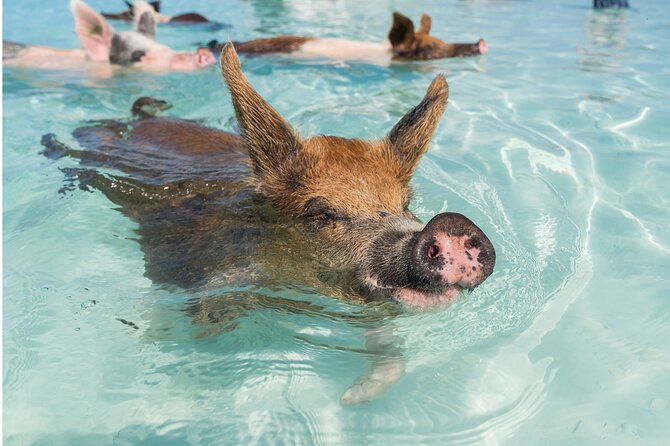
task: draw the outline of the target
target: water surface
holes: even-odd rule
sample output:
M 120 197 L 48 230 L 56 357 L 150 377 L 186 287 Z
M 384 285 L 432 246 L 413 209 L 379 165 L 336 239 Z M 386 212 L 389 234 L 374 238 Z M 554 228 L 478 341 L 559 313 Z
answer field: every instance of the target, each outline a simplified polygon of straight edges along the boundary
M 297 34 L 376 40 L 386 36 L 394 8 L 416 20 L 423 11 L 432 14 L 434 35 L 459 42 L 486 38 L 491 51 L 486 57 L 383 66 L 377 64 L 293 60 L 277 57 L 242 59 L 249 82 L 306 135 L 319 133 L 368 138 L 382 136 L 422 95 L 436 73 L 447 74 L 451 103 L 414 180 L 416 199 L 411 209 L 423 220 L 445 210 L 464 213 L 484 229 L 498 250 L 495 274 L 476 291 L 444 310 L 398 316 L 391 322 L 409 363 L 406 377 L 378 400 L 351 408 L 339 405 L 339 396 L 369 365 L 363 349 L 365 321 L 353 324 L 330 314 L 361 315 L 367 309 L 294 287 L 254 291 L 264 298 L 223 331 L 207 337 L 183 310 L 193 295 L 187 290 L 167 289 L 144 278 L 144 263 L 132 224 L 102 194 L 79 191 L 58 194 L 65 182 L 60 168 L 74 166 L 73 160 L 51 161 L 39 155 L 41 134 L 53 132 L 66 143 L 77 145 L 69 134 L 86 120 L 124 118 L 135 97 L 148 94 L 174 103 L 167 114 L 234 131 L 233 107 L 216 68 L 193 74 L 152 75 L 133 73 L 110 79 L 92 79 L 85 73 L 4 69 L 3 91 L 4 347 L 4 444 L 519 444 L 663 444 L 670 435 L 670 281 L 670 67 L 669 5 L 662 0 L 633 1 L 629 11 L 593 12 L 588 2 L 464 1 L 381 2 L 337 1 L 209 1 L 197 2 L 199 12 L 233 26 L 223 30 L 159 27 L 159 39 L 181 50 L 212 38 L 241 40 L 268 35 Z M 27 43 L 71 47 L 77 44 L 69 11 L 62 2 L 25 1 L 4 4 L 4 38 Z M 193 2 L 173 0 L 163 6 L 168 14 L 191 10 Z M 281 299 L 313 304 L 304 311 L 285 311 Z M 109 2 L 95 1 L 93 7 L 113 9 Z

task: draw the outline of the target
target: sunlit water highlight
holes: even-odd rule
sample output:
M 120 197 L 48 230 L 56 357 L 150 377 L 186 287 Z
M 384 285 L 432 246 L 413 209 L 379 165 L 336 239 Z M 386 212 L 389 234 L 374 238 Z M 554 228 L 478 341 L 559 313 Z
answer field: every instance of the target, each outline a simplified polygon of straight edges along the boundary
M 327 2 L 199 2 L 198 12 L 233 25 L 223 30 L 159 28 L 159 39 L 182 50 L 212 38 L 241 40 L 265 35 L 296 34 L 376 40 L 385 37 L 394 8 L 417 20 L 422 11 L 433 15 L 433 35 L 464 42 L 486 37 L 491 52 L 486 57 L 393 65 L 295 60 L 277 57 L 243 59 L 244 71 L 257 89 L 305 135 L 320 133 L 369 138 L 383 135 L 408 108 L 419 101 L 434 75 L 444 72 L 450 84 L 450 103 L 436 137 L 415 178 L 414 211 L 424 220 L 446 209 L 467 215 L 491 237 L 499 256 L 495 273 L 483 286 L 445 310 L 399 316 L 389 322 L 407 360 L 407 375 L 377 401 L 353 407 L 341 407 L 338 397 L 368 366 L 363 336 L 374 311 L 291 286 L 259 291 L 249 309 L 210 334 L 184 311 L 194 294 L 161 288 L 143 276 L 143 261 L 132 223 L 99 193 L 74 192 L 60 195 L 64 175 L 57 168 L 75 165 L 71 160 L 50 161 L 38 154 L 40 135 L 54 131 L 65 143 L 76 144 L 69 133 L 86 120 L 124 118 L 133 99 L 146 94 L 173 102 L 169 115 L 196 120 L 215 127 L 234 131 L 233 110 L 217 69 L 194 74 L 148 75 L 134 72 L 111 79 L 93 79 L 83 73 L 4 70 L 3 203 L 4 235 L 4 439 L 6 444 L 532 444 L 662 444 L 670 437 L 670 301 L 670 150 L 670 30 L 667 19 L 670 8 L 663 0 L 631 1 L 631 11 L 593 12 L 586 1 L 551 2 L 479 1 L 368 3 L 353 1 Z M 4 38 L 22 42 L 74 48 L 71 15 L 64 5 L 31 0 L 4 4 Z M 192 1 L 174 0 L 164 5 L 169 14 L 193 9 Z M 108 2 L 96 1 L 93 7 L 113 9 Z M 289 310 L 282 299 L 302 303 Z

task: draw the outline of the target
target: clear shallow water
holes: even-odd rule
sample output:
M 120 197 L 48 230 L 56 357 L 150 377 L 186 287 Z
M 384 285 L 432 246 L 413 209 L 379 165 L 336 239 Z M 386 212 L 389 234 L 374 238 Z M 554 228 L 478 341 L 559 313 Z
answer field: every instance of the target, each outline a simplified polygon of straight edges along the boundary
M 670 396 L 670 284 L 669 151 L 670 32 L 667 26 L 668 5 L 659 0 L 636 2 L 630 11 L 595 13 L 584 0 L 558 3 L 475 1 L 375 4 L 356 2 L 208 2 L 198 11 L 234 26 L 220 31 L 159 28 L 160 39 L 182 50 L 211 38 L 243 40 L 268 34 L 288 33 L 379 40 L 386 34 L 393 8 L 417 20 L 421 11 L 432 13 L 434 35 L 459 41 L 487 38 L 491 54 L 482 58 L 384 66 L 266 58 L 244 59 L 244 69 L 252 84 L 304 134 L 326 133 L 352 137 L 375 137 L 384 134 L 409 107 L 419 101 L 431 79 L 442 71 L 450 82 L 450 104 L 430 150 L 415 176 L 416 199 L 412 208 L 424 220 L 445 209 L 466 214 L 488 233 L 499 252 L 495 274 L 473 293 L 445 310 L 401 316 L 390 322 L 407 358 L 407 375 L 377 401 L 349 408 L 339 405 L 340 394 L 367 368 L 368 357 L 362 352 L 366 322 L 351 323 L 330 315 L 366 315 L 366 309 L 293 287 L 254 291 L 264 296 L 227 331 L 206 338 L 183 310 L 192 294 L 161 288 L 144 277 L 142 253 L 134 240 L 136 227 L 99 193 L 57 194 L 64 181 L 58 167 L 73 166 L 70 160 L 50 161 L 38 155 L 40 135 L 49 132 L 74 145 L 70 132 L 87 119 L 125 118 L 131 102 L 141 94 L 159 97 L 175 104 L 167 115 L 195 119 L 217 128 L 234 129 L 233 110 L 217 69 L 195 74 L 146 75 L 137 73 L 106 80 L 90 79 L 83 73 L 4 70 L 3 203 L 4 233 L 4 439 L 7 444 L 246 444 L 382 444 L 566 444 L 661 444 L 667 439 Z M 28 43 L 75 47 L 69 12 L 63 5 L 31 1 L 4 5 L 5 38 Z M 282 310 L 281 298 L 313 304 L 300 312 Z M 189 1 L 170 1 L 167 12 L 187 11 Z

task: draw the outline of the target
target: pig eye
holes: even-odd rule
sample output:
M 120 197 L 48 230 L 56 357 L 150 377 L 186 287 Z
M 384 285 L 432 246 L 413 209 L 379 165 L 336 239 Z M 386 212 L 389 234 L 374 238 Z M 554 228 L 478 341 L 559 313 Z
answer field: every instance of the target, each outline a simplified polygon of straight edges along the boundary
M 135 63 L 138 62 L 145 56 L 146 52 L 144 51 L 136 50 L 138 51 L 134 51 L 131 55 L 131 62 Z
M 305 205 L 302 215 L 308 222 L 317 224 L 317 225 L 321 226 L 333 221 L 345 219 L 345 216 L 329 207 L 327 202 L 321 197 L 310 198 Z
M 303 216 L 308 219 L 314 221 L 318 221 L 339 220 L 345 218 L 340 214 L 336 212 L 331 209 L 322 209 L 311 213 L 303 213 Z

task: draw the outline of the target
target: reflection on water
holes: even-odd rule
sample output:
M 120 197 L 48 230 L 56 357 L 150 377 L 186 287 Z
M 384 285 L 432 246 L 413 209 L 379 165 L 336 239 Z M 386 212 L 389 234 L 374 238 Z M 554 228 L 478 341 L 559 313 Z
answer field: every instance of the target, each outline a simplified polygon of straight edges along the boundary
M 624 10 L 610 10 L 606 11 L 589 11 L 586 16 L 586 35 L 590 43 L 595 46 L 602 47 L 624 48 L 626 34 L 628 30 L 628 11 Z
M 629 8 L 628 0 L 594 0 L 593 5 L 594 9 L 613 8 Z
M 285 0 L 242 0 L 249 3 L 253 9 L 254 14 L 258 21 L 258 26 L 254 29 L 262 36 L 269 36 L 286 33 L 287 24 L 293 19 L 288 14 L 288 9 Z
M 626 36 L 628 29 L 628 10 L 592 10 L 587 13 L 585 21 L 586 35 L 590 46 L 578 48 L 579 57 L 578 64 L 580 69 L 584 71 L 603 72 L 616 72 L 622 68 L 622 57 L 619 50 L 624 49 L 626 44 Z

